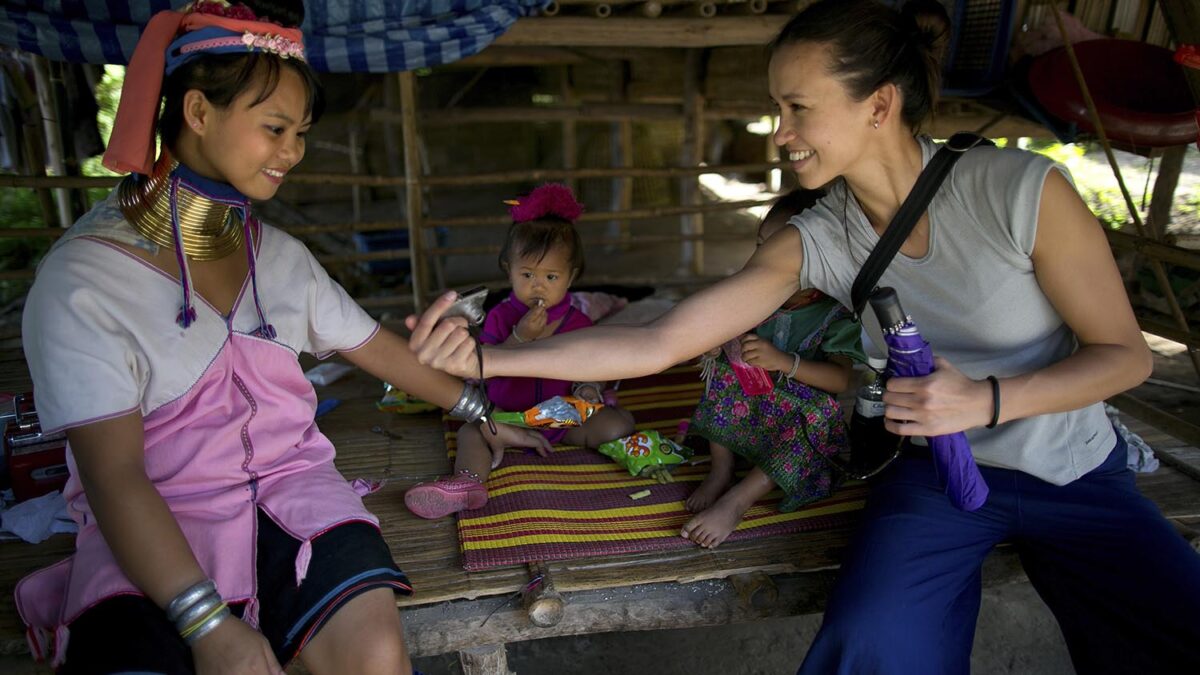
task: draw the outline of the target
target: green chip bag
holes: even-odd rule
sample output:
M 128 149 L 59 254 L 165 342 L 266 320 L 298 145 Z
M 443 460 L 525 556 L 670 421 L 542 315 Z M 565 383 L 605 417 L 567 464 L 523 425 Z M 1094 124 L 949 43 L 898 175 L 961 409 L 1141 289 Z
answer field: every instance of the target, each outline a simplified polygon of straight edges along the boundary
M 664 476 L 671 466 L 685 462 L 692 457 L 693 451 L 667 438 L 662 437 L 659 432 L 651 430 L 636 433 L 630 436 L 601 444 L 598 449 L 600 453 L 613 459 L 633 476 L 646 477 Z

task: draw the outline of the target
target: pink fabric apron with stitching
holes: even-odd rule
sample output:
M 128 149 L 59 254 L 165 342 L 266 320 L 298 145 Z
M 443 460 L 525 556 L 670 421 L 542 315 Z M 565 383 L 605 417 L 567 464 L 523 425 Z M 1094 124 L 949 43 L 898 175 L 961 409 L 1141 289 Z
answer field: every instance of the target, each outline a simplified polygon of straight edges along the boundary
M 186 394 L 145 416 L 145 471 L 168 504 L 205 573 L 215 580 L 219 592 L 226 601 L 247 601 L 246 621 L 257 625 L 255 562 L 256 507 L 265 510 L 282 528 L 303 542 L 296 564 L 297 584 L 305 577 L 313 537 L 338 524 L 355 520 L 379 523 L 362 505 L 361 498 L 333 466 L 334 448 L 313 421 L 317 399 L 293 351 L 275 342 L 233 332 L 203 375 Z M 95 521 L 68 452 L 71 475 L 65 495 L 80 530 L 74 557 L 28 576 L 16 588 L 18 612 L 30 628 L 29 639 L 37 657 L 53 656 L 53 662 L 61 662 L 67 638 L 66 626 L 88 608 L 105 599 L 122 594 L 141 594 L 120 570 Z

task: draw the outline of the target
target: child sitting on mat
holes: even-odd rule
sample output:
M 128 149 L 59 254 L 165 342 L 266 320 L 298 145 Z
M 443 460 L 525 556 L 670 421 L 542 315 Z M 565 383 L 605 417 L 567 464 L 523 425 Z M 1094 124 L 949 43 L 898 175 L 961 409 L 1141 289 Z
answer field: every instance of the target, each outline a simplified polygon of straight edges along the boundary
M 593 322 L 571 303 L 570 284 L 582 274 L 585 264 L 580 237 L 573 224 L 583 209 L 568 187 L 558 184 L 546 184 L 537 188 L 509 209 L 513 220 L 499 256 L 500 267 L 512 283 L 512 294 L 488 313 L 480 339 L 485 344 L 513 344 L 529 342 L 591 326 Z M 414 514 L 426 518 L 437 518 L 463 510 L 481 508 L 487 501 L 486 478 L 503 460 L 503 452 L 490 449 L 477 423 L 462 426 L 458 432 L 454 474 L 412 487 L 405 495 L 405 503 Z M 593 402 L 601 402 L 603 385 L 595 382 L 575 383 L 544 378 L 496 377 L 488 380 L 488 395 L 499 409 L 515 411 L 528 409 L 554 396 L 575 395 Z M 633 417 L 615 405 L 602 408 L 578 428 L 543 430 L 544 443 L 534 449 L 544 457 L 555 442 L 594 448 L 602 443 L 634 433 Z
M 718 356 L 708 388 L 690 423 L 690 432 L 710 440 L 711 466 L 709 474 L 685 503 L 690 511 L 699 512 L 684 525 L 681 535 L 705 547 L 717 547 L 737 526 L 746 510 L 777 486 L 786 493 L 779 510 L 786 512 L 829 495 L 835 486 L 831 465 L 824 459 L 848 444 L 846 424 L 835 394 L 845 391 L 850 382 L 851 360 L 865 360 L 861 347 L 860 326 L 838 302 L 814 289 L 801 289 L 754 332 L 740 337 L 743 360 L 778 375 L 773 391 L 759 395 L 746 395 L 727 359 Z M 789 218 L 815 204 L 822 191 L 797 189 L 778 199 L 761 222 L 756 242 L 759 246 L 788 224 Z M 735 454 L 750 461 L 755 466 L 743 480 L 730 489 Z M 708 354 L 715 358 L 719 348 Z

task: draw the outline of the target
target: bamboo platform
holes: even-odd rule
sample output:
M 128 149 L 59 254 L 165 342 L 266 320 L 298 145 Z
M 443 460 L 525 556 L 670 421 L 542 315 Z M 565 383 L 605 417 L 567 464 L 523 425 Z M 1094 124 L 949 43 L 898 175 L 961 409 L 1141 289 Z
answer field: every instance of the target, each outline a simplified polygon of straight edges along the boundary
M 820 611 L 833 580 L 839 556 L 850 536 L 850 528 L 728 543 L 713 551 L 699 548 L 548 563 L 544 565 L 566 605 L 562 620 L 550 627 L 537 627 L 516 599 L 506 605 L 503 598 L 519 591 L 531 578 L 526 566 L 471 573 L 462 570 L 454 519 L 427 521 L 414 517 L 403 507 L 402 494 L 411 485 L 448 471 L 439 414 L 399 416 L 377 411 L 373 405 L 383 390 L 378 380 L 357 372 L 339 383 L 317 390 L 320 398 L 338 398 L 342 403 L 318 423 L 338 448 L 338 467 L 347 478 L 387 479 L 387 485 L 364 501 L 379 518 L 391 551 L 414 585 L 415 595 L 399 600 L 411 652 L 417 656 L 459 651 L 463 659 L 499 656 L 490 647 L 512 641 L 571 634 L 707 625 Z M 27 651 L 11 591 L 21 576 L 70 554 L 74 537 L 59 535 L 41 544 L 0 543 L 0 655 Z M 1200 526 L 1200 482 L 1164 463 L 1156 473 L 1139 475 L 1138 484 L 1186 534 Z M 1130 417 L 1123 421 L 1162 454 L 1200 466 L 1200 451 Z M 1021 576 L 1015 554 L 1000 548 L 988 561 L 985 574 L 988 583 L 1001 583 Z M 0 387 L 19 389 L 27 380 L 22 361 L 0 357 Z M 375 426 L 387 430 L 390 436 L 371 431 Z M 497 613 L 482 626 L 486 615 L 499 607 Z

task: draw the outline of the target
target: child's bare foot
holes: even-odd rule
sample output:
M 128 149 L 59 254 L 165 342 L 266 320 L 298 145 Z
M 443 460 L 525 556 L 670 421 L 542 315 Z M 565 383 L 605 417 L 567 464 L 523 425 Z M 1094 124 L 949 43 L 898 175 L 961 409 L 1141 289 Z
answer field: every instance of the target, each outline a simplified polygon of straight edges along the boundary
M 718 470 L 714 467 L 708 474 L 702 482 L 686 500 L 685 505 L 688 510 L 694 513 L 699 513 L 710 507 L 727 489 L 732 477 L 732 472 Z
M 688 498 L 685 503 L 686 508 L 693 513 L 698 513 L 708 508 L 725 493 L 733 477 L 733 464 L 734 456 L 728 448 L 716 442 L 710 442 L 711 463 L 709 473 L 702 482 Z
M 714 548 L 724 541 L 740 522 L 746 509 L 742 508 L 731 492 L 726 492 L 716 503 L 691 518 L 682 528 L 681 536 L 688 539 L 705 548 Z

